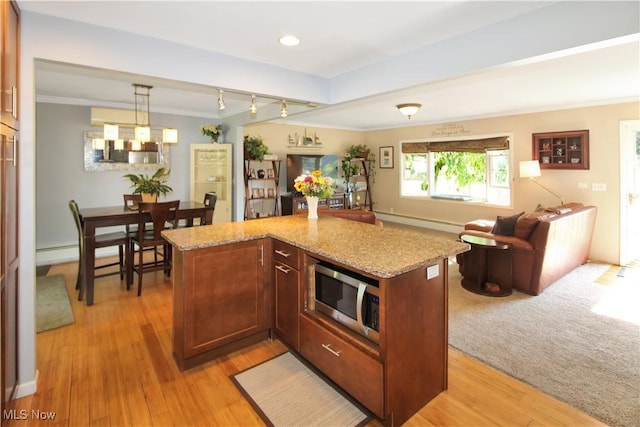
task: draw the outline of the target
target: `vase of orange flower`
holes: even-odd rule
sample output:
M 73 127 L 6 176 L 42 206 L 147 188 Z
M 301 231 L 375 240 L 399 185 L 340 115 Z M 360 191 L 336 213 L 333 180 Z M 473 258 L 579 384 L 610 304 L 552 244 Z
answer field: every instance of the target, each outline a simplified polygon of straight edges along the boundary
M 294 181 L 294 186 L 297 191 L 303 194 L 306 198 L 308 206 L 308 219 L 317 219 L 317 209 L 319 198 L 327 198 L 331 196 L 334 191 L 332 178 L 327 176 L 322 176 L 322 172 L 319 170 L 314 170 L 311 174 L 298 176 Z

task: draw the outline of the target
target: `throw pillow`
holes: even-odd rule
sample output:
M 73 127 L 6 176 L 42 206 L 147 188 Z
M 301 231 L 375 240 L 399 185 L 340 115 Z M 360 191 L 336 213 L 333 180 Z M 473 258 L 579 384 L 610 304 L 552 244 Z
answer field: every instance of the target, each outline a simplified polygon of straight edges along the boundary
M 514 236 L 520 239 L 527 240 L 531 234 L 532 234 L 539 222 L 539 214 L 533 213 L 526 215 L 524 215 L 518 219 L 516 223 L 514 232 Z
M 524 211 L 515 215 L 509 216 L 497 216 L 496 222 L 492 230 L 493 234 L 508 236 L 513 236 L 514 234 L 516 224 L 519 217 L 524 214 Z

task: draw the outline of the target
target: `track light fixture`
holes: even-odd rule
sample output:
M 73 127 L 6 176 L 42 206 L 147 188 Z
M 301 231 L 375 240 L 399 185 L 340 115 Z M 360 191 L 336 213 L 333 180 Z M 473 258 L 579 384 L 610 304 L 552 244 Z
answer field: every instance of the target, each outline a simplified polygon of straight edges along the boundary
M 283 99 L 281 103 L 281 109 L 280 114 L 282 118 L 286 118 L 288 115 L 288 111 L 286 101 Z
M 409 120 L 413 114 L 414 115 L 421 107 L 421 104 L 415 103 L 403 103 L 405 104 L 400 104 L 396 105 L 396 107 L 402 114 L 406 115 Z
M 256 114 L 257 112 L 257 106 L 256 99 L 255 95 L 251 95 L 250 112 L 252 114 Z
M 223 97 L 223 90 L 219 89 L 219 93 L 218 102 L 219 110 L 224 110 L 226 107 Z

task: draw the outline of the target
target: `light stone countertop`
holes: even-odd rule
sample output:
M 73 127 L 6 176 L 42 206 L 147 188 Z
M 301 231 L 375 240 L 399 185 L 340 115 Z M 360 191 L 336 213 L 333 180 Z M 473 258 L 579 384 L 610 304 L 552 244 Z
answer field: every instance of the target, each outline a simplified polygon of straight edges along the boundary
M 165 231 L 161 234 L 178 250 L 186 251 L 270 237 L 283 241 L 310 252 L 347 265 L 381 278 L 390 278 L 409 271 L 434 264 L 437 260 L 470 250 L 470 246 L 457 240 L 431 236 L 408 230 L 388 229 L 365 223 L 334 217 L 321 217 L 316 220 L 309 220 L 302 216 L 283 216 L 238 222 L 191 227 Z

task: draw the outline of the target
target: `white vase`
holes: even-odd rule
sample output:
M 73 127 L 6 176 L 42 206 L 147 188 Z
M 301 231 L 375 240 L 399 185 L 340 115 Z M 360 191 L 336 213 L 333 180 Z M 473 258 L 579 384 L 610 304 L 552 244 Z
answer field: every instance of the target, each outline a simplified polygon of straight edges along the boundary
M 306 199 L 308 206 L 308 219 L 317 219 L 318 217 L 317 213 L 318 203 L 318 197 L 314 196 L 307 196 Z

